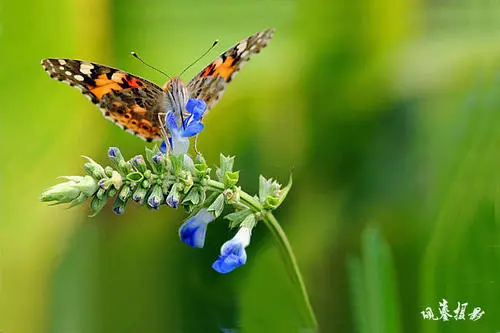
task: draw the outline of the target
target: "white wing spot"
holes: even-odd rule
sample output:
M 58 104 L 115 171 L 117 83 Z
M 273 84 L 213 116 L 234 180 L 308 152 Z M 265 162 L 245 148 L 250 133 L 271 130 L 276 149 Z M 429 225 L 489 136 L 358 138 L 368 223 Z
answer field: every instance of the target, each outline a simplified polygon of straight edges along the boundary
M 247 41 L 245 40 L 241 42 L 237 45 L 237 51 L 240 53 L 244 51 L 246 49 L 247 45 Z
M 65 68 L 63 66 L 60 66 L 59 68 L 62 72 Z
M 80 68 L 80 72 L 82 73 L 90 76 L 91 74 L 91 70 L 95 67 L 90 63 L 81 63 Z
M 61 65 L 65 65 L 66 63 L 66 61 L 62 59 L 58 59 L 59 64 Z
M 67 76 L 71 76 L 73 74 L 69 71 L 65 71 L 65 73 Z
M 84 77 L 78 74 L 73 76 L 75 77 L 74 78 L 79 81 L 84 81 Z

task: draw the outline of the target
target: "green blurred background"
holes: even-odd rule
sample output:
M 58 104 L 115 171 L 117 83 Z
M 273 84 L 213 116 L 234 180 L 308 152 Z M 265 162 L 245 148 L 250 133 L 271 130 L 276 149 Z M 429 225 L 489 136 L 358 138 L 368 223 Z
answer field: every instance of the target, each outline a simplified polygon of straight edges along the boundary
M 217 163 L 219 153 L 237 155 L 236 168 L 241 170 L 241 184 L 248 192 L 256 192 L 259 173 L 285 181 L 293 167 L 295 182 L 289 197 L 276 213 L 294 247 L 322 332 L 500 332 L 500 222 L 497 212 L 500 202 L 500 2 L 483 0 L 408 0 L 186 1 L 53 0 L 28 2 L 0 0 L 0 147 L 0 333 L 62 332 L 220 332 L 224 328 L 238 328 L 237 332 L 304 332 L 298 304 L 294 303 L 292 287 L 270 235 L 262 224 L 254 231 L 247 264 L 228 275 L 219 275 L 210 268 L 223 242 L 233 236 L 222 219 L 210 226 L 205 250 L 189 249 L 176 235 L 184 213 L 168 209 L 152 211 L 130 204 L 124 216 L 115 216 L 109 207 L 95 218 L 88 218 L 88 203 L 77 208 L 50 207 L 38 201 L 39 192 L 57 182 L 56 176 L 83 174 L 81 153 L 105 164 L 108 146 L 119 146 L 127 157 L 143 152 L 145 143 L 103 119 L 100 112 L 74 89 L 50 79 L 39 64 L 45 56 L 85 59 L 118 67 L 162 84 L 165 78 L 128 56 L 132 50 L 171 75 L 178 73 L 218 37 L 220 46 L 183 75 L 186 81 L 216 55 L 252 33 L 273 26 L 277 31 L 269 46 L 243 69 L 227 90 L 225 96 L 208 117 L 198 145 L 210 164 Z M 454 310 L 459 302 L 469 302 L 467 313 L 480 306 L 486 313 L 479 321 L 424 321 L 420 312 L 430 305 L 438 316 L 438 303 L 444 298 Z

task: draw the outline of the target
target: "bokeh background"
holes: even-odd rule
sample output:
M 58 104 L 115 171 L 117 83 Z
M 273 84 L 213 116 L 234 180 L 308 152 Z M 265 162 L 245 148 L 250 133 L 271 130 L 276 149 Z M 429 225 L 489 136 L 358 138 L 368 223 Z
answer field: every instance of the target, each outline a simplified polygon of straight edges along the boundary
M 143 152 L 145 143 L 103 119 L 100 112 L 77 91 L 47 77 L 39 63 L 44 57 L 65 57 L 90 60 L 121 68 L 161 84 L 165 79 L 128 55 L 133 50 L 156 66 L 175 76 L 218 38 L 221 45 L 183 75 L 186 81 L 219 53 L 250 34 L 272 26 L 277 32 L 268 47 L 248 64 L 226 90 L 226 95 L 207 118 L 198 146 L 210 164 L 218 163 L 218 153 L 237 155 L 236 168 L 241 170 L 241 186 L 256 193 L 259 173 L 285 181 L 294 167 L 294 187 L 276 215 L 291 238 L 322 332 L 500 332 L 500 221 L 497 212 L 500 202 L 500 2 L 483 0 L 414 0 L 178 1 L 57 0 L 28 2 L 0 0 L 0 333 L 174 332 L 219 332 L 231 328 L 238 332 L 305 332 L 298 305 L 294 302 L 292 287 L 272 239 L 262 224 L 255 231 L 248 251 L 248 264 L 225 276 L 210 269 L 222 243 L 233 236 L 223 219 L 211 225 L 205 250 L 192 249 L 181 243 L 176 232 L 185 215 L 167 208 L 153 211 L 130 204 L 125 215 L 116 217 L 109 207 L 93 219 L 87 204 L 68 210 L 62 206 L 50 207 L 38 201 L 39 192 L 57 182 L 56 176 L 83 174 L 83 153 L 105 164 L 108 146 L 119 146 L 127 157 Z M 439 317 L 438 303 L 446 298 L 452 313 L 458 302 L 468 302 L 467 314 L 479 306 L 486 312 L 479 321 L 428 321 L 420 313 L 429 305 Z

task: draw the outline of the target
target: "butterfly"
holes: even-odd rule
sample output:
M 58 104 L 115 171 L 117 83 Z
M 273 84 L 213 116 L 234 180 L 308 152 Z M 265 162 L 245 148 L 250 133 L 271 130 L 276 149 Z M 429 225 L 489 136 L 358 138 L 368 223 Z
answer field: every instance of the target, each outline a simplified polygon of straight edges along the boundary
M 64 82 L 80 90 L 89 100 L 100 108 L 105 118 L 114 122 L 123 129 L 149 142 L 162 139 L 163 127 L 160 116 L 170 111 L 186 114 L 185 105 L 190 98 L 201 98 L 206 102 L 207 108 L 205 114 L 215 105 L 223 94 L 226 87 L 245 62 L 249 60 L 252 55 L 260 52 L 267 44 L 274 33 L 274 29 L 268 29 L 256 33 L 241 41 L 218 57 L 191 79 L 187 85 L 178 77 L 171 78 L 161 87 L 145 79 L 115 68 L 86 61 L 70 59 L 48 58 L 41 61 L 42 65 L 51 78 Z

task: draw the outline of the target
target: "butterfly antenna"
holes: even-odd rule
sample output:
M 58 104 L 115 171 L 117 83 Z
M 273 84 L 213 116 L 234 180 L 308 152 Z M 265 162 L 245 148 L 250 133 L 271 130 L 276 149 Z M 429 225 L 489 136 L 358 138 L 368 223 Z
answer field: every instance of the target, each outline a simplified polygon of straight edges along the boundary
M 133 51 L 132 50 L 131 55 L 140 61 L 145 65 L 161 73 L 170 79 L 171 79 L 171 76 L 170 76 L 164 72 L 148 64 L 143 60 Z
M 180 78 L 184 72 L 185 73 L 190 67 L 191 67 L 195 64 L 212 50 L 219 42 L 219 40 L 215 40 L 210 48 L 207 50 L 199 57 L 184 69 L 179 75 Z

